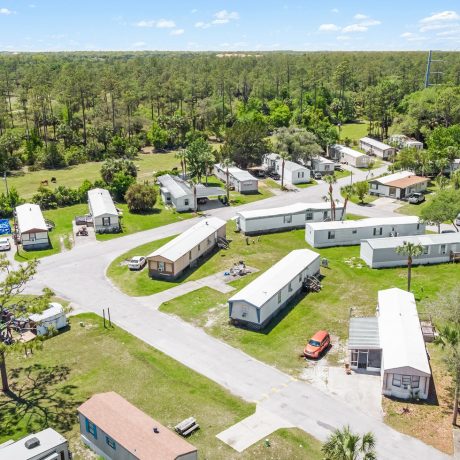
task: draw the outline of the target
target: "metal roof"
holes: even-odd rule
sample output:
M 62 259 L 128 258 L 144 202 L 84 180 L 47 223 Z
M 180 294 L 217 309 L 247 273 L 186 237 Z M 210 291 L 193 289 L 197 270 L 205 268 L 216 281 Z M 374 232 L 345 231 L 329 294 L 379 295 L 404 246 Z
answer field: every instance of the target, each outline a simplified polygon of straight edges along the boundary
M 108 190 L 100 188 L 96 188 L 88 191 L 88 199 L 92 214 L 93 217 L 97 217 L 105 215 L 119 216 L 112 199 Z
M 371 227 L 386 225 L 393 225 L 395 226 L 403 224 L 416 224 L 420 222 L 418 216 L 403 216 L 399 217 L 368 218 L 357 220 L 336 221 L 318 222 L 313 222 L 305 224 L 313 230 L 332 230 L 349 229 Z
M 225 195 L 226 193 L 225 189 L 224 189 L 220 187 L 208 187 L 203 184 L 197 184 L 196 187 L 196 194 L 197 198 L 217 196 Z
M 395 149 L 393 147 L 375 139 L 368 137 L 364 137 L 360 139 L 360 142 L 364 142 L 368 144 L 381 150 Z
M 350 318 L 349 327 L 348 349 L 380 349 L 378 318 L 374 316 L 375 317 L 356 317 Z
M 313 157 L 312 162 L 318 162 L 322 164 L 334 164 L 334 162 L 321 156 L 318 156 L 314 158 Z
M 385 185 L 385 184 L 402 179 L 404 179 L 408 177 L 415 176 L 414 172 L 408 171 L 399 171 L 399 172 L 392 174 L 373 179 L 369 182 L 377 182 Z
M 412 293 L 396 288 L 378 291 L 378 315 L 380 342 L 383 356 L 382 362 L 383 368 L 386 371 L 399 368 L 410 367 L 428 376 L 431 375 L 427 354 L 416 306 L 414 295 Z
M 306 167 L 297 163 L 287 160 L 286 159 L 284 167 L 285 169 L 286 170 L 293 171 L 304 170 L 302 171 L 308 170 L 308 171 L 310 170 Z M 280 164 L 282 164 L 281 160 L 279 160 L 280 162 Z
M 241 211 L 237 212 L 237 214 L 245 219 L 254 219 L 259 218 L 276 216 L 283 215 L 301 213 L 311 209 L 312 211 L 319 210 L 330 210 L 330 203 L 325 202 L 309 203 L 300 202 L 290 205 L 286 206 L 267 209 L 259 209 L 255 210 Z M 343 204 L 337 202 L 336 209 L 343 209 Z
M 35 322 L 38 322 L 48 320 L 53 317 L 62 315 L 63 310 L 63 306 L 57 302 L 53 302 L 49 304 L 49 308 L 38 314 L 34 314 L 30 315 L 30 319 Z
M 247 171 L 241 169 L 235 166 L 230 166 L 228 167 L 229 175 L 231 176 L 235 179 L 240 182 L 249 181 L 258 181 L 258 179 L 253 176 Z M 222 164 L 216 164 L 215 167 L 226 173 L 226 167 L 221 165 Z
M 337 144 L 336 143 L 333 147 L 338 150 L 342 153 L 356 158 L 363 157 L 368 157 L 368 155 L 350 148 L 350 147 L 345 146 Z
M 164 258 L 173 262 L 177 260 L 213 234 L 222 227 L 226 225 L 226 221 L 215 217 L 211 217 L 202 220 L 193 226 L 150 254 L 148 257 L 152 257 L 159 256 Z
M 416 244 L 420 244 L 424 246 L 453 243 L 460 243 L 460 232 L 454 232 L 456 233 L 435 234 L 415 235 L 372 239 L 362 240 L 367 242 L 369 246 L 375 249 L 391 248 L 395 248 L 402 245 L 405 242 L 410 242 Z
M 48 231 L 45 220 L 42 213 L 39 205 L 28 203 L 24 204 L 16 207 L 16 217 L 20 234 L 29 232 L 33 230 L 42 231 Z
M 194 195 L 189 185 L 183 180 L 176 176 L 168 175 L 170 174 L 166 174 L 158 177 L 157 180 L 161 186 L 165 188 L 171 195 L 174 199 L 180 198 L 185 196 L 189 196 Z
M 241 300 L 260 308 L 298 275 L 298 274 L 309 266 L 319 258 L 319 254 L 308 249 L 298 249 L 292 251 L 248 285 L 230 298 L 228 302 Z

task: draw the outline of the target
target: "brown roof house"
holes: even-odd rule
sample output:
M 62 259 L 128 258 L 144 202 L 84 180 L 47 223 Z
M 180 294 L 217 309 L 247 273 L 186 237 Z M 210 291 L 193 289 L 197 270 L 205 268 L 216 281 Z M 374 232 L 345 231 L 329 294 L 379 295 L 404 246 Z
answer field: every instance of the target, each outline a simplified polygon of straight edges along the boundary
M 372 195 L 377 195 L 383 197 L 387 197 L 399 199 L 403 199 L 408 197 L 415 192 L 422 192 L 426 190 L 428 185 L 429 179 L 425 177 L 415 175 L 413 172 L 407 171 L 401 171 L 390 175 L 380 177 L 375 179 L 369 180 L 369 193 Z
M 94 395 L 78 408 L 81 437 L 84 443 L 100 456 L 108 460 L 194 460 L 198 458 L 197 451 L 195 447 L 137 408 L 115 392 L 108 392 Z

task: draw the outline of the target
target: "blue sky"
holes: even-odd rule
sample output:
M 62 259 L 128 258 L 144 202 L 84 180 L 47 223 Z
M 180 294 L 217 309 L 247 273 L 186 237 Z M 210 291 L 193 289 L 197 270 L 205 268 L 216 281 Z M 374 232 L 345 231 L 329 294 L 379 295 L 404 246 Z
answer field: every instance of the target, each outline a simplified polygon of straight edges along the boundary
M 119 50 L 218 50 L 229 51 L 242 50 L 425 50 L 429 49 L 460 50 L 460 0 L 398 0 L 322 0 L 288 0 L 284 1 L 266 0 L 225 1 L 183 0 L 129 0 L 91 0 L 0 0 L 0 50 L 13 51 Z

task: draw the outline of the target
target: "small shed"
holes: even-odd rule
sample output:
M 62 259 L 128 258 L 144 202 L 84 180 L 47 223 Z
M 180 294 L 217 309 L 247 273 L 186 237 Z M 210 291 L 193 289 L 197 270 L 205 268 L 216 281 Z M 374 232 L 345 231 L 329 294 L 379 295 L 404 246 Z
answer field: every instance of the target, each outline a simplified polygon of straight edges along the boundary
M 249 193 L 258 193 L 258 179 L 253 176 L 247 171 L 246 171 L 234 166 L 228 166 L 229 180 L 230 186 L 233 186 L 235 190 L 242 194 Z M 216 164 L 214 166 L 214 173 L 218 178 L 226 183 L 227 179 L 227 169 L 224 165 Z
M 396 151 L 396 148 L 375 139 L 368 137 L 364 137 L 360 139 L 359 144 L 360 148 L 369 154 L 374 155 L 383 159 L 383 160 L 387 160 L 395 155 Z
M 169 280 L 176 278 L 184 272 L 188 267 L 196 265 L 200 259 L 214 250 L 218 245 L 220 241 L 225 242 L 226 232 L 226 221 L 215 217 L 210 217 L 202 220 L 182 233 L 172 240 L 150 254 L 147 258 L 149 270 L 149 275 L 154 278 Z
M 418 216 L 403 216 L 399 217 L 379 218 L 369 218 L 353 221 L 339 221 L 308 223 L 306 225 L 306 242 L 313 247 L 325 247 L 351 245 L 359 245 L 362 239 L 383 238 L 393 236 L 418 235 L 425 233 L 425 224 L 419 221 Z
M 299 202 L 288 206 L 266 209 L 262 209 L 243 211 L 237 212 L 235 218 L 237 229 L 247 235 L 251 235 L 278 232 L 298 228 L 303 228 L 306 222 L 316 222 L 320 221 L 331 220 L 331 211 L 330 204 L 326 202 L 310 203 Z M 343 204 L 339 203 L 336 206 L 336 218 L 342 217 L 343 211 Z
M 416 192 L 422 192 L 426 190 L 429 182 L 429 179 L 425 177 L 416 175 L 410 171 L 401 171 L 390 175 L 380 177 L 369 181 L 369 194 L 374 195 L 399 199 L 403 199 Z
M 15 208 L 15 218 L 16 236 L 22 245 L 24 249 L 28 249 L 32 250 L 37 249 L 47 248 L 50 244 L 47 225 L 40 208 L 37 204 L 26 203 Z
M 119 215 L 108 190 L 100 188 L 96 188 L 88 191 L 88 199 L 89 211 L 93 219 L 94 230 L 99 233 L 107 233 L 117 231 L 120 229 Z
M 454 233 L 417 235 L 375 239 L 366 239 L 361 241 L 360 254 L 361 259 L 371 268 L 379 268 L 403 266 L 407 266 L 407 256 L 396 253 L 396 248 L 407 242 L 415 244 L 419 244 L 423 246 L 423 254 L 412 259 L 413 265 L 423 265 L 443 263 L 447 263 L 456 260 L 456 255 L 460 255 L 460 232 Z
M 298 294 L 309 277 L 316 277 L 320 271 L 320 254 L 307 249 L 299 249 L 291 252 L 228 300 L 229 306 L 229 318 L 235 322 L 244 324 L 256 329 L 261 329 L 276 315 Z
M 39 314 L 32 314 L 29 318 L 33 325 L 36 330 L 36 335 L 46 335 L 51 325 L 54 329 L 59 330 L 64 328 L 68 325 L 66 314 L 62 305 L 56 302 L 49 303 L 49 308 L 45 310 Z
M 321 156 L 317 156 L 311 160 L 311 165 L 312 169 L 315 173 L 318 172 L 322 174 L 323 175 L 329 174 L 333 174 L 335 170 L 334 162 Z
M 295 184 L 307 183 L 311 181 L 310 175 L 310 171 L 307 167 L 291 161 L 286 160 L 284 164 L 284 181 L 288 183 Z M 277 160 L 276 167 L 276 172 L 282 177 L 282 160 Z
M 378 318 L 374 316 L 372 317 L 354 317 L 350 318 L 349 329 L 348 349 L 350 353 L 350 365 L 352 369 L 360 369 L 370 371 L 380 371 L 381 367 L 382 353 L 379 336 Z

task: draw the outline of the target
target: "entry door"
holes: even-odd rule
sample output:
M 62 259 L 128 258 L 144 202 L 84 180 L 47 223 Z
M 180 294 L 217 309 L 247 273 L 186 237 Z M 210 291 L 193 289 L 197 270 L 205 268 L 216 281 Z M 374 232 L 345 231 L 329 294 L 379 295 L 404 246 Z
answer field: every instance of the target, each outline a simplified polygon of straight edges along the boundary
M 401 188 L 400 194 L 400 198 L 404 198 L 405 197 L 405 193 L 407 191 L 403 188 Z
M 394 187 L 389 187 L 389 196 L 391 197 L 395 197 L 396 195 L 396 188 Z
M 366 351 L 361 351 L 360 349 L 358 357 L 358 369 L 367 369 L 368 357 L 368 352 Z

